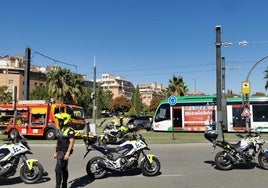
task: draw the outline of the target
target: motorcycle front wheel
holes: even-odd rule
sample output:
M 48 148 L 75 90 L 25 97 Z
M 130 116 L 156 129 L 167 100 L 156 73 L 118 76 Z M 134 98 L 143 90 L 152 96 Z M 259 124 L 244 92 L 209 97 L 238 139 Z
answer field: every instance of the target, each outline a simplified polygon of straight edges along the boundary
M 229 170 L 233 168 L 233 164 L 231 160 L 226 156 L 226 152 L 225 151 L 222 151 L 218 152 L 215 156 L 215 161 L 216 167 L 220 169 L 221 170 Z
M 98 157 L 93 157 L 93 158 L 89 160 L 86 166 L 86 171 L 88 175 L 88 176 L 92 177 L 96 179 L 98 179 L 102 178 L 106 175 L 107 171 L 104 167 L 100 165 L 101 161 L 102 163 L 104 159 L 101 157 L 96 156 Z
M 22 181 L 28 184 L 31 184 L 36 183 L 42 178 L 44 171 L 43 166 L 37 161 L 36 160 L 33 164 L 33 166 L 31 170 L 29 170 L 27 166 L 24 164 L 21 166 L 20 171 L 20 177 Z
M 266 169 L 264 170 L 268 170 L 268 160 L 264 154 L 265 153 L 260 152 L 262 153 L 259 153 L 258 158 L 258 162 L 261 168 Z
M 141 161 L 140 168 L 143 174 L 143 175 L 148 176 L 153 176 L 158 175 L 158 174 L 160 170 L 161 165 L 159 160 L 154 156 L 153 155 L 152 161 L 150 164 L 149 160 L 145 159 Z

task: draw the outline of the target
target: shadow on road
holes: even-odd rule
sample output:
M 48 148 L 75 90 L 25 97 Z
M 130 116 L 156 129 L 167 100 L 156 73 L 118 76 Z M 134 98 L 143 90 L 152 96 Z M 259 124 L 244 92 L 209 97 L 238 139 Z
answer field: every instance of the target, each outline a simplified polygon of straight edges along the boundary
M 0 178 L 0 183 L 1 187 L 3 185 L 13 185 L 17 184 L 22 183 L 22 179 L 21 181 L 20 177 L 12 177 L 14 178 L 10 178 L 4 179 L 6 178 Z
M 80 177 L 73 180 L 69 182 L 70 186 L 70 188 L 84 187 L 93 182 L 94 180 L 95 179 L 91 178 L 87 175 Z
M 0 186 L 7 185 L 13 185 L 23 183 L 23 182 L 20 177 L 15 177 L 11 178 L 0 178 Z M 33 183 L 37 185 L 38 184 L 47 182 L 51 180 L 49 177 L 42 177 L 37 183 Z
M 212 166 L 215 166 L 215 162 L 213 161 L 204 161 L 204 163 L 209 164 Z
M 259 166 L 255 163 L 243 163 L 239 164 L 234 164 L 233 168 L 231 169 L 241 169 L 239 170 L 244 169 L 252 169 L 256 167 L 259 168 Z M 214 166 L 215 169 L 219 170 L 221 170 L 216 167 L 218 166 L 216 166 L 214 161 L 204 161 L 204 163 L 209 164 L 212 166 Z

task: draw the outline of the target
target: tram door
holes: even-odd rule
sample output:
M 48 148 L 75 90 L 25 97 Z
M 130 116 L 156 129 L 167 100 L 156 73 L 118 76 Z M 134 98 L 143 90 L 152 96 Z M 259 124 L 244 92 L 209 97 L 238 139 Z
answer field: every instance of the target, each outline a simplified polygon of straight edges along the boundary
M 181 107 L 178 107 L 174 106 L 173 111 L 173 126 L 174 130 L 181 130 L 182 128 L 182 111 Z
M 232 108 L 232 114 L 233 126 L 233 130 L 246 130 L 246 117 L 242 117 L 241 115 L 243 111 L 244 107 L 245 106 L 239 105 L 233 105 Z

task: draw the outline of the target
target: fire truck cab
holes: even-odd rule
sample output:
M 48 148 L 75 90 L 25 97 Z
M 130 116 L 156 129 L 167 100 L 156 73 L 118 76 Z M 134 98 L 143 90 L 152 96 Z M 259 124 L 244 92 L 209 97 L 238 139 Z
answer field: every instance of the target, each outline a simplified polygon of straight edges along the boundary
M 70 114 L 72 118 L 71 122 L 71 126 L 74 128 L 76 136 L 81 136 L 85 128 L 85 124 L 84 111 L 82 107 L 74 105 L 57 103 L 51 103 L 44 100 L 25 100 L 17 102 L 19 103 L 15 105 L 11 104 L 0 104 L 0 129 L 7 134 L 11 134 L 16 128 L 22 135 L 28 136 L 32 136 L 43 137 L 50 140 L 55 139 L 58 127 L 57 121 L 54 117 L 55 113 L 64 112 Z

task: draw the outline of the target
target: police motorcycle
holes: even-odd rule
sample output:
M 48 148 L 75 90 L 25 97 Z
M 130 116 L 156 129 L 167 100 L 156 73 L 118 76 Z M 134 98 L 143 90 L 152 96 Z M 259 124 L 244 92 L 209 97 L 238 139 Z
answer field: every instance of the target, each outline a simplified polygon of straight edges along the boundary
M 22 181 L 28 184 L 30 184 L 37 183 L 43 176 L 47 175 L 42 165 L 38 160 L 34 159 L 28 159 L 26 155 L 27 154 L 34 154 L 29 150 L 31 150 L 26 139 L 17 131 L 14 131 L 8 138 L 8 139 L 3 142 L 0 146 L 0 178 L 7 178 L 11 176 L 14 176 L 17 170 L 20 160 L 22 161 L 22 162 L 19 168 L 20 170 L 20 177 Z
M 127 127 L 122 125 L 122 126 L 117 127 L 113 125 L 107 125 L 103 130 L 103 134 L 99 135 L 98 138 L 98 143 L 102 145 L 110 144 L 117 145 L 122 143 L 126 141 L 127 140 L 131 139 L 131 136 L 129 135 L 129 131 Z
M 242 139 L 235 143 L 230 143 L 226 141 L 223 133 L 223 140 L 221 141 L 216 140 L 218 136 L 218 134 L 215 129 L 211 129 L 204 132 L 204 137 L 208 140 L 213 144 L 213 148 L 212 152 L 214 152 L 217 146 L 223 149 L 216 154 L 214 159 L 216 167 L 221 170 L 231 170 L 235 164 L 242 164 L 251 163 L 255 161 L 256 157 L 261 168 L 268 169 L 268 161 L 267 163 L 268 155 L 268 151 L 262 149 L 263 144 L 265 143 L 261 136 L 260 132 L 256 130 L 251 130 L 244 135 L 238 134 L 236 135 Z
M 132 140 L 128 140 L 124 142 L 116 147 L 109 147 L 105 145 L 92 144 L 91 139 L 87 136 L 83 138 L 86 145 L 87 152 L 84 156 L 84 159 L 90 151 L 95 150 L 100 152 L 104 156 L 95 156 L 89 160 L 86 166 L 86 171 L 89 176 L 98 179 L 102 178 L 106 176 L 108 172 L 124 172 L 128 171 L 132 169 L 140 169 L 144 176 L 154 176 L 159 174 L 160 168 L 160 161 L 155 155 L 151 154 L 146 154 L 144 150 L 150 150 L 145 140 L 141 134 L 136 135 L 136 130 L 133 130 L 134 126 L 130 124 L 128 127 L 131 131 L 132 129 L 133 138 Z

